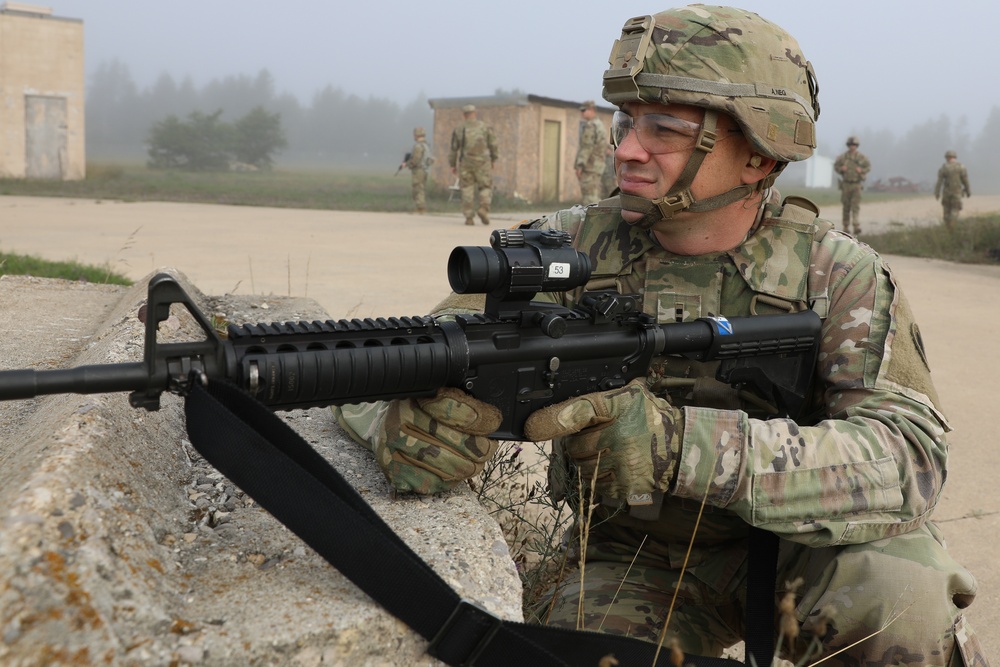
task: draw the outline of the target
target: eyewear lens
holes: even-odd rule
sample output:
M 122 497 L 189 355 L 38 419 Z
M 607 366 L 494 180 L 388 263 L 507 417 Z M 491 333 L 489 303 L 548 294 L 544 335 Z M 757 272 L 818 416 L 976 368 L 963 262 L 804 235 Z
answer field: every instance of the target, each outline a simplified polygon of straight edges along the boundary
M 626 138 L 630 131 L 634 128 L 639 143 L 645 151 L 651 154 L 662 154 L 682 151 L 695 147 L 702 125 L 664 114 L 645 114 L 635 118 L 622 111 L 616 111 L 612 117 L 611 136 L 613 145 L 617 148 Z

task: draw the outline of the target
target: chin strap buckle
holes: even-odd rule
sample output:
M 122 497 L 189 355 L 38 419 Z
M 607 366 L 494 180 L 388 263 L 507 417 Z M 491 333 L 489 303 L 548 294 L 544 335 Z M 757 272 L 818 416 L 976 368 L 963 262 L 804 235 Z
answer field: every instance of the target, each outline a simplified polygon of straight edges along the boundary
M 707 128 L 703 125 L 699 134 L 695 148 L 695 149 L 703 152 L 707 154 L 712 152 L 718 140 L 718 134 L 712 129 Z
M 689 189 L 683 191 L 675 194 L 669 194 L 660 199 L 654 200 L 654 204 L 664 219 L 671 219 L 677 213 L 690 207 L 694 200 Z

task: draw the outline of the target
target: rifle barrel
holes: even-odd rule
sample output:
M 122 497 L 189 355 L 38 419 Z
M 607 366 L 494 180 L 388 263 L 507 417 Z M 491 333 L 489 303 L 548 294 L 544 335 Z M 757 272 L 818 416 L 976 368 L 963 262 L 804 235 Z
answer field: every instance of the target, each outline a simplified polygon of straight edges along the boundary
M 32 369 L 0 371 L 0 400 L 12 400 L 32 398 L 41 395 L 64 393 L 86 394 L 141 390 L 146 388 L 150 380 L 148 370 L 143 362 L 103 365 L 88 365 L 69 369 L 37 370 Z

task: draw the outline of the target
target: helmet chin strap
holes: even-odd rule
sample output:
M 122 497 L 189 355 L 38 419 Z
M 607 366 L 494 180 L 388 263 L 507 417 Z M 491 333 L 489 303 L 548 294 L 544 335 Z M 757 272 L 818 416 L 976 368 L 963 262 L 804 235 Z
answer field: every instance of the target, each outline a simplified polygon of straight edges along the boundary
M 671 219 L 681 211 L 701 212 L 720 208 L 751 195 L 755 187 L 746 184 L 738 186 L 724 193 L 698 201 L 694 197 L 690 189 L 694 179 L 706 156 L 711 153 L 718 139 L 716 131 L 718 112 L 709 108 L 705 113 L 704 121 L 693 152 L 684 168 L 672 187 L 662 198 L 650 199 L 624 193 L 619 194 L 622 209 L 643 214 L 641 218 L 631 224 L 647 230 L 662 221 Z

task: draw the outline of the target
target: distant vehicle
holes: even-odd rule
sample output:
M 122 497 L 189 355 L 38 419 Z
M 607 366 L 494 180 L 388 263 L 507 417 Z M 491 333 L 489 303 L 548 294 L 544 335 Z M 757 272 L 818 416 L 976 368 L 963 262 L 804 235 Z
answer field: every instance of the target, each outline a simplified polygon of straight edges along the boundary
M 918 193 L 922 191 L 921 185 L 904 177 L 890 177 L 885 182 L 881 179 L 879 179 L 866 188 L 870 191 L 881 192 Z

